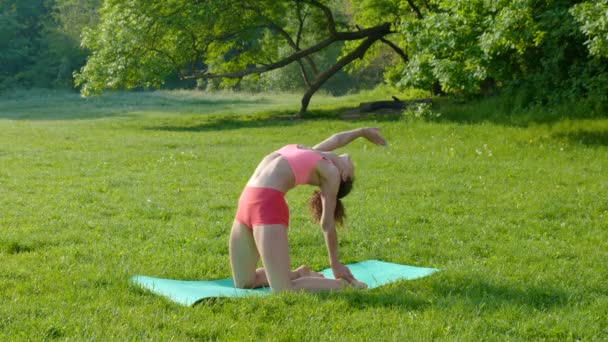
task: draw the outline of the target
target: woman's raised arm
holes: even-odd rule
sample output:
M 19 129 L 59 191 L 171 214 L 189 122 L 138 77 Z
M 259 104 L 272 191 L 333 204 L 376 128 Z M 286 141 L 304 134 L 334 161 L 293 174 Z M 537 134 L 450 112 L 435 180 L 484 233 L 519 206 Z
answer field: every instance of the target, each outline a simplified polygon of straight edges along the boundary
M 378 128 L 374 128 L 366 127 L 367 128 L 362 128 L 336 133 L 314 146 L 313 149 L 321 151 L 332 151 L 348 144 L 358 138 L 363 137 L 375 144 L 386 146 L 386 141 L 380 134 Z

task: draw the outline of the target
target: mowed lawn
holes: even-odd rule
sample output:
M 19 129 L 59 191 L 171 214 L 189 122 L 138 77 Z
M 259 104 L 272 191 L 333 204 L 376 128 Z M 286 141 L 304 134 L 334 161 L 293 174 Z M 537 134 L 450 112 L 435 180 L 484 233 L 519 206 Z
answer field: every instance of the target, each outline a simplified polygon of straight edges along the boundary
M 86 100 L 69 93 L 38 92 L 5 94 L 0 100 L 0 340 L 228 340 L 318 341 L 517 340 L 607 340 L 608 331 L 608 118 L 528 121 L 524 124 L 495 119 L 491 106 L 451 105 L 433 109 L 432 121 L 410 116 L 382 115 L 346 120 L 332 114 L 381 94 L 341 97 L 317 96 L 312 101 L 313 118 L 295 120 L 284 117 L 298 110 L 299 95 L 278 94 L 256 95 L 223 94 L 213 95 L 187 91 L 121 93 Z M 356 165 L 356 187 L 345 200 L 348 217 L 347 226 L 339 231 L 341 260 L 345 263 L 371 259 L 442 269 L 437 274 L 414 281 L 402 281 L 372 290 L 316 294 L 290 293 L 258 298 L 216 300 L 185 308 L 129 285 L 129 278 L 137 274 L 191 280 L 230 277 L 227 240 L 238 196 L 261 157 L 287 143 L 314 144 L 335 132 L 363 126 L 378 126 L 389 142 L 387 149 L 360 140 L 338 151 L 350 153 Z M 287 194 L 291 210 L 290 243 L 293 266 L 306 264 L 318 270 L 328 267 L 321 231 L 308 220 L 305 202 L 313 187 L 301 187 Z M 476 113 L 472 121 L 462 115 L 469 110 Z

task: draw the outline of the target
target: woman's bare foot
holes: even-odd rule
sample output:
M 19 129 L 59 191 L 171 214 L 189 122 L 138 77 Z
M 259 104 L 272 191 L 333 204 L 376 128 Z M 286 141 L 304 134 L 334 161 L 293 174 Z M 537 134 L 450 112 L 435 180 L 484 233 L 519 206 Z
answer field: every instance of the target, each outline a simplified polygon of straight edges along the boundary
M 303 265 L 296 269 L 296 271 L 300 277 L 319 277 L 324 278 L 324 277 L 321 273 L 315 272 L 309 269 L 306 265 Z
M 365 283 L 358 281 L 354 279 L 350 282 L 346 280 L 343 278 L 339 278 L 339 279 L 342 283 L 343 288 L 349 287 L 350 288 L 361 289 L 365 289 L 368 287 Z
M 359 289 L 364 289 L 368 287 L 367 284 L 356 280 L 354 280 L 350 283 L 352 287 Z

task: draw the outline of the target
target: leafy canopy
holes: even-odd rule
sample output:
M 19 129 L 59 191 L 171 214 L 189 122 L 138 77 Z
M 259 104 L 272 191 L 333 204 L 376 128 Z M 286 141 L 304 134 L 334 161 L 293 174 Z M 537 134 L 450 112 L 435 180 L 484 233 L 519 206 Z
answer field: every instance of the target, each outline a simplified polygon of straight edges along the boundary
M 86 66 L 76 75 L 77 83 L 82 86 L 83 93 L 88 94 L 107 89 L 146 87 L 159 87 L 168 76 L 173 74 L 195 77 L 202 72 L 223 73 L 271 63 L 293 52 L 303 42 L 318 39 L 319 27 L 324 27 L 323 18 L 318 12 L 302 11 L 298 1 L 207 1 L 174 0 L 159 2 L 151 2 L 143 0 L 106 0 L 100 11 L 102 17 L 98 27 L 84 31 L 82 44 L 93 51 Z M 306 17 L 307 27 L 298 32 L 302 16 Z M 295 39 L 289 38 L 298 35 Z
M 604 67 L 608 53 L 608 0 L 585 1 L 577 5 L 567 0 L 293 0 L 280 1 L 260 0 L 195 1 L 175 0 L 156 2 L 141 0 L 106 0 L 101 9 L 100 25 L 85 31 L 82 45 L 92 51 L 86 66 L 75 76 L 85 95 L 107 89 L 145 87 L 159 87 L 172 75 L 188 78 L 220 78 L 225 85 L 233 85 L 246 76 L 259 74 L 295 63 L 309 87 L 303 101 L 342 66 L 356 72 L 373 64 L 385 71 L 386 82 L 468 96 L 503 88 L 527 92 L 531 101 L 544 102 L 583 96 L 602 97 L 608 90 L 608 70 Z M 339 42 L 344 42 L 342 52 L 324 71 L 318 68 L 316 54 Z
M 599 56 L 608 57 L 608 0 L 596 0 L 592 1 L 586 1 L 573 7 L 570 11 L 581 25 L 581 31 L 589 38 L 585 43 L 588 47 L 591 54 L 595 56 Z

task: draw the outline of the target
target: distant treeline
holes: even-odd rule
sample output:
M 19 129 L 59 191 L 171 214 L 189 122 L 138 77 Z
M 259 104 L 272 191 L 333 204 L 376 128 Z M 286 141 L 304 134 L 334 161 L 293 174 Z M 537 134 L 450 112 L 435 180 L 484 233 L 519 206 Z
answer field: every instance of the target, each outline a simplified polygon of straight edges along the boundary
M 505 92 L 517 97 L 522 104 L 549 104 L 567 101 L 589 101 L 598 112 L 608 108 L 608 0 L 569 1 L 565 0 L 462 1 L 456 0 L 253 0 L 192 1 L 104 0 L 0 0 L 0 90 L 17 87 L 76 87 L 87 95 L 110 89 L 142 89 L 176 87 L 231 88 L 259 91 L 278 90 L 305 91 L 303 105 L 321 87 L 335 94 L 374 86 L 382 82 L 428 90 L 436 94 L 452 94 L 467 98 Z
M 0 89 L 4 89 L 16 87 L 41 87 L 45 88 L 66 87 L 73 88 L 73 72 L 79 69 L 85 64 L 89 51 L 80 47 L 80 37 L 83 27 L 88 26 L 94 27 L 100 19 L 97 10 L 101 5 L 102 0 L 0 0 Z

